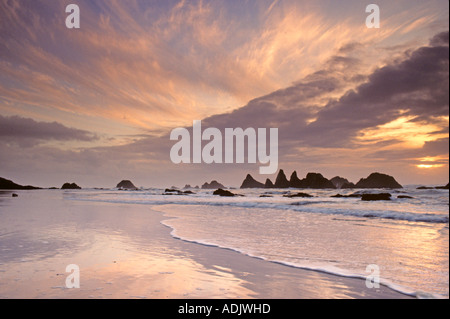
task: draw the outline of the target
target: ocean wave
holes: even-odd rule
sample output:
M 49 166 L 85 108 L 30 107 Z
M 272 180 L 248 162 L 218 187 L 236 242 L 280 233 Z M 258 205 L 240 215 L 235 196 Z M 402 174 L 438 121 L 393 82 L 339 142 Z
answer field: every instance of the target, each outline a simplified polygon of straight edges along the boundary
M 305 213 L 311 213 L 357 217 L 364 218 L 378 218 L 414 222 L 437 223 L 449 223 L 449 215 L 429 213 L 422 213 L 383 209 L 376 206 L 373 208 L 368 208 L 364 206 L 358 205 L 353 208 L 349 208 L 348 201 L 346 207 L 340 207 L 341 202 L 322 200 L 288 201 L 266 201 L 248 200 L 229 198 L 214 198 L 214 200 L 210 197 L 190 197 L 186 196 L 180 199 L 181 196 L 176 199 L 165 197 L 158 195 L 150 195 L 137 198 L 98 198 L 89 196 L 85 197 L 76 196 L 68 199 L 87 201 L 97 201 L 113 203 L 126 203 L 152 205 L 196 205 L 225 206 L 247 208 L 264 209 L 268 208 L 282 210 L 290 210 Z
M 205 246 L 231 250 L 253 258 L 256 258 L 270 262 L 279 264 L 290 267 L 320 272 L 342 277 L 366 280 L 368 275 L 366 274 L 360 274 L 328 264 L 312 265 L 305 263 L 298 263 L 277 259 L 272 259 L 262 256 L 254 254 L 244 249 L 214 243 L 200 239 L 197 239 L 184 237 L 178 234 L 176 227 L 170 224 L 170 219 L 161 221 L 161 224 L 171 229 L 170 235 L 174 238 L 180 240 Z M 402 285 L 397 284 L 389 280 L 382 278 L 380 278 L 379 284 L 389 288 L 400 293 L 420 299 L 445 299 L 445 296 L 438 294 L 434 294 L 416 290 Z

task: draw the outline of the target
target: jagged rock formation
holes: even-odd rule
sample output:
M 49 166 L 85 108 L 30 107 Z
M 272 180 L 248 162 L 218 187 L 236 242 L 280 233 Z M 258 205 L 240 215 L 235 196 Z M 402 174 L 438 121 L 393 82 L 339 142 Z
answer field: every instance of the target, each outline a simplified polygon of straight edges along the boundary
M 290 187 L 297 188 L 302 188 L 302 181 L 298 178 L 297 173 L 295 170 L 291 175 L 289 182 L 290 186 Z
M 308 173 L 305 179 L 301 180 L 302 186 L 302 188 L 309 188 L 318 189 L 329 188 L 333 189 L 336 188 L 334 184 L 329 180 L 322 176 L 321 174 L 317 173 Z
M 277 176 L 274 184 L 274 188 L 289 188 L 290 186 L 290 184 L 286 177 L 286 176 L 283 170 L 281 168 Z
M 215 180 L 214 180 L 209 183 L 205 182 L 202 186 L 201 189 L 224 189 L 225 187 L 220 183 Z
M 266 188 L 274 188 L 274 184 L 272 182 L 269 178 L 267 178 L 265 183 L 264 186 Z
M 338 176 L 336 176 L 329 180 L 333 183 L 336 188 L 340 189 L 355 188 L 355 184 L 351 182 L 350 182 L 345 178 Z
M 248 174 L 242 184 L 240 188 L 242 189 L 247 188 L 263 188 L 266 186 L 262 183 L 257 181 L 249 174 Z

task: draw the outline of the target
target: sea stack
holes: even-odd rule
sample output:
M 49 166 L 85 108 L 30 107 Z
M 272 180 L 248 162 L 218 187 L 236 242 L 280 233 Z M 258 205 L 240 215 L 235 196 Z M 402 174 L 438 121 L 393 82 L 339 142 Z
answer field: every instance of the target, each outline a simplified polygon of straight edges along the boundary
M 302 183 L 303 188 L 322 189 L 334 189 L 336 188 L 334 184 L 331 181 L 324 177 L 319 173 L 308 173 L 306 177 L 306 178 L 301 181 Z
M 403 188 L 394 178 L 394 177 L 384 174 L 380 173 L 371 173 L 366 179 L 362 178 L 355 186 L 355 188 L 390 188 L 392 189 Z
M 123 180 L 117 184 L 116 188 L 123 190 L 137 190 L 137 187 L 129 180 Z
M 206 182 L 202 185 L 201 189 L 224 189 L 225 187 L 220 183 L 215 180 L 214 180 L 210 182 L 212 183 L 208 183 Z
M 286 176 L 283 170 L 281 168 L 276 178 L 275 185 L 274 183 L 274 188 L 289 188 L 290 186 L 290 184 L 286 177 Z
M 302 188 L 302 181 L 298 178 L 297 173 L 295 170 L 291 175 L 289 182 L 290 186 L 290 187 L 297 188 Z
M 262 183 L 257 181 L 249 174 L 248 173 L 240 188 L 242 189 L 247 188 L 263 188 L 266 186 Z
M 62 187 L 60 188 L 63 189 L 80 189 L 82 188 L 75 183 L 64 183 Z
M 267 178 L 264 185 L 264 188 L 274 188 L 274 185 L 272 181 L 268 178 Z
M 351 188 L 355 188 L 355 184 L 351 182 L 350 182 L 345 178 L 338 176 L 331 178 L 330 180 L 334 185 L 336 188 L 341 189 Z

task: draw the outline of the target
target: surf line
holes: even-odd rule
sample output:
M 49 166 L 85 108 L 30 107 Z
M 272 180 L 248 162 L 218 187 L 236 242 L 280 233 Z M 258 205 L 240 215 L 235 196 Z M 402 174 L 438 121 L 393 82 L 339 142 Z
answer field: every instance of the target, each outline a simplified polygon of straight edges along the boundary
M 210 164 L 215 163 L 220 164 L 245 163 L 245 155 L 247 155 L 247 163 L 253 164 L 257 163 L 257 158 L 259 163 L 268 165 L 259 167 L 259 174 L 274 174 L 278 169 L 278 128 L 270 128 L 268 140 L 270 145 L 267 148 L 267 128 L 255 128 L 225 128 L 224 133 L 224 137 L 219 129 L 212 127 L 207 128 L 202 132 L 202 127 L 201 120 L 194 120 L 192 128 L 192 140 L 190 130 L 183 128 L 176 128 L 171 131 L 170 140 L 178 142 L 173 145 L 170 151 L 170 159 L 174 164 L 189 163 L 199 164 L 203 163 Z M 202 141 L 209 141 L 207 144 L 202 147 Z M 245 145 L 247 145 L 247 152 L 245 152 Z

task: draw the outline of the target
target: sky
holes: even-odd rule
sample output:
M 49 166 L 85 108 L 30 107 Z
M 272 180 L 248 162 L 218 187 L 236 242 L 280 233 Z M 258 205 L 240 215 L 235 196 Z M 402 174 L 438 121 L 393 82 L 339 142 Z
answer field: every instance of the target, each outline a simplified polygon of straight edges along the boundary
M 202 120 L 202 128 L 278 128 L 278 168 L 284 170 L 288 176 L 295 170 L 301 179 L 309 172 L 321 173 L 328 178 L 341 175 L 354 183 L 373 172 L 381 172 L 394 176 L 400 184 L 448 184 L 449 132 L 449 4 L 447 0 L 416 1 L 412 0 L 377 1 L 380 11 L 380 28 L 368 28 L 366 6 L 372 2 L 345 0 L 341 1 L 263 0 L 198 1 L 114 0 L 0 0 L 0 176 L 19 183 L 44 187 L 59 186 L 66 182 L 74 182 L 83 187 L 113 187 L 122 179 L 130 179 L 136 186 L 155 187 L 198 185 L 215 180 L 237 188 L 249 172 L 256 180 L 274 179 L 275 175 L 259 175 L 260 164 L 173 164 L 169 154 L 174 142 L 168 137 L 175 127 L 192 127 L 194 120 Z M 80 29 L 66 28 L 66 6 L 73 3 L 80 7 Z

